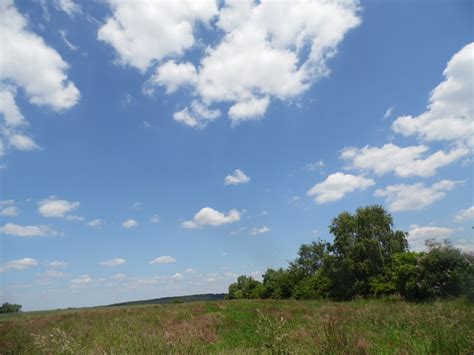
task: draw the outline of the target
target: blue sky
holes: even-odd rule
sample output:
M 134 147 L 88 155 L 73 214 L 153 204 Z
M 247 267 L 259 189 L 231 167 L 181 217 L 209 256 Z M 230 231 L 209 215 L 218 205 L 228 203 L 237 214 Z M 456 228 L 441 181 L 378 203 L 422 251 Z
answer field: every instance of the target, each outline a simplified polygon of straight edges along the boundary
M 1 217 L 0 301 L 21 303 L 26 310 L 95 305 L 138 299 L 208 292 L 224 292 L 237 275 L 246 274 L 259 278 L 265 268 L 283 266 L 296 255 L 299 245 L 320 238 L 331 240 L 327 227 L 336 214 L 374 203 L 384 205 L 393 215 L 396 227 L 408 232 L 411 248 L 421 250 L 425 237 L 450 238 L 454 245 L 467 251 L 473 251 L 472 138 L 474 134 L 472 1 L 321 3 L 317 1 L 287 2 L 166 2 L 71 1 L 0 1 L 2 57 L 0 61 Z

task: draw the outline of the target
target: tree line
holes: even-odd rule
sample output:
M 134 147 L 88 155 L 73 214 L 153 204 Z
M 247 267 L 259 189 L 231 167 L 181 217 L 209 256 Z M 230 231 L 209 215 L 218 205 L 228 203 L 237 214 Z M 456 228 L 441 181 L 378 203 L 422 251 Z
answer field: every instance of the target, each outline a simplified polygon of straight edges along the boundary
M 474 254 L 464 253 L 450 244 L 447 240 L 441 243 L 429 238 L 426 242 L 428 252 L 416 252 L 408 250 L 407 233 L 399 230 L 394 230 L 392 216 L 381 206 L 373 205 L 357 209 L 354 215 L 345 211 L 332 220 L 329 230 L 333 237 L 333 243 L 321 240 L 300 246 L 297 257 L 289 263 L 287 268 L 267 269 L 261 282 L 243 275 L 238 277 L 236 282 L 229 286 L 227 299 L 253 299 L 258 298 L 289 299 L 313 299 L 324 298 L 341 301 L 350 300 L 356 297 L 374 297 L 392 295 L 399 295 L 409 301 L 424 301 L 432 299 L 465 296 L 474 302 Z

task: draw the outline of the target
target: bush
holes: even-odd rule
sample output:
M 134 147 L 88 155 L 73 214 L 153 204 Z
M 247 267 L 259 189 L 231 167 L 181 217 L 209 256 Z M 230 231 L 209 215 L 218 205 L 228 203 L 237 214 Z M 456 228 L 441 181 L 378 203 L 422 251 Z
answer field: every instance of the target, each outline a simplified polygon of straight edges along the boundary
M 406 253 L 398 255 L 393 270 L 393 276 L 397 286 L 397 291 L 408 300 L 421 301 L 437 298 L 457 297 L 465 293 L 469 296 L 469 289 L 472 288 L 473 268 L 472 258 L 447 243 L 435 243 L 428 240 L 427 245 L 430 250 L 426 253 Z

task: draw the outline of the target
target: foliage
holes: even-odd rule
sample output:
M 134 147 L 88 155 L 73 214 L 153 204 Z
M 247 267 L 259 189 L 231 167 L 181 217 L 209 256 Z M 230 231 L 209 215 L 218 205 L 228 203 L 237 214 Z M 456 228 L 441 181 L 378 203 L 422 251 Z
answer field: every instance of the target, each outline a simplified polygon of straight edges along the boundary
M 331 244 L 321 240 L 300 246 L 297 258 L 289 262 L 288 268 L 268 269 L 264 274 L 262 283 L 245 276 L 240 276 L 237 282 L 229 286 L 229 298 L 240 298 L 307 299 L 328 298 L 340 301 L 361 297 L 387 296 L 398 294 L 411 301 L 422 301 L 438 298 L 455 297 L 465 295 L 474 302 L 474 257 L 463 253 L 447 243 L 427 242 L 428 253 L 409 252 L 405 232 L 393 229 L 393 218 L 382 206 L 375 205 L 357 209 L 355 214 L 344 212 L 332 220 L 329 230 L 335 238 Z
M 16 304 L 12 304 L 5 302 L 7 303 L 3 303 L 1 307 L 0 305 L 0 313 L 13 313 L 20 312 L 22 307 L 21 305 Z
M 473 271 L 473 258 L 461 252 L 453 247 L 448 243 L 436 243 L 428 240 L 427 245 L 430 250 L 426 253 L 407 253 L 398 255 L 393 267 L 393 275 L 397 286 L 397 291 L 408 300 L 421 301 L 437 298 L 455 297 L 465 293 L 469 296 L 469 288 L 472 287 Z

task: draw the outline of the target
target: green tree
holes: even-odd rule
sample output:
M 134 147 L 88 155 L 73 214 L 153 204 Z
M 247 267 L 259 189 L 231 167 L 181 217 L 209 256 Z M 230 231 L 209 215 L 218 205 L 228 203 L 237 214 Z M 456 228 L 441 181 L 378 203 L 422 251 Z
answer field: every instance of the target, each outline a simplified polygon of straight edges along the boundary
M 263 276 L 263 285 L 265 289 L 263 296 L 267 298 L 281 299 L 290 298 L 296 281 L 291 272 L 282 268 L 276 270 L 269 268 Z
M 261 282 L 255 280 L 251 277 L 249 277 L 242 275 L 237 278 L 237 283 L 232 283 L 229 287 L 227 299 L 243 299 L 256 298 L 260 298 L 260 294 L 262 291 L 262 286 Z
M 407 250 L 406 232 L 393 230 L 393 218 L 382 206 L 374 205 L 357 209 L 355 214 L 344 212 L 334 219 L 329 228 L 330 232 L 334 235 L 334 243 L 329 247 L 332 257 L 328 261 L 325 273 L 329 275 L 333 286 L 338 289 L 335 293 L 349 297 L 356 294 L 366 296 L 374 292 L 373 287 L 375 280 L 384 274 L 393 261 L 394 255 Z M 340 288 L 345 286 L 339 284 L 342 280 L 347 282 L 345 291 Z
M 463 253 L 459 250 L 453 247 L 449 242 L 438 243 L 428 239 L 426 243 L 429 251 L 425 253 L 406 253 L 398 255 L 394 264 L 393 271 L 393 276 L 399 293 L 408 300 L 421 301 L 437 298 L 457 297 L 463 294 L 470 295 L 474 274 L 474 268 L 473 257 Z
M 21 305 L 16 304 L 12 304 L 5 302 L 7 303 L 3 303 L 1 307 L 0 305 L 0 313 L 13 313 L 20 312 L 22 307 Z

